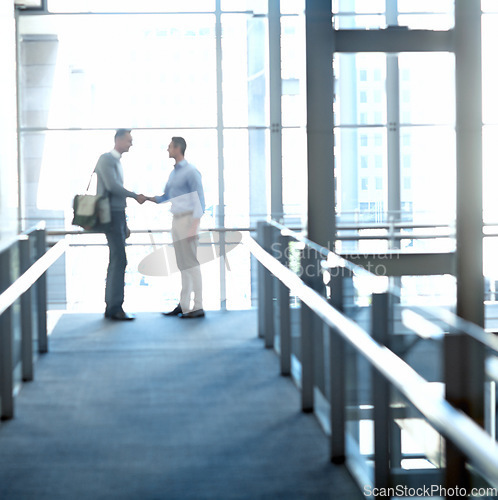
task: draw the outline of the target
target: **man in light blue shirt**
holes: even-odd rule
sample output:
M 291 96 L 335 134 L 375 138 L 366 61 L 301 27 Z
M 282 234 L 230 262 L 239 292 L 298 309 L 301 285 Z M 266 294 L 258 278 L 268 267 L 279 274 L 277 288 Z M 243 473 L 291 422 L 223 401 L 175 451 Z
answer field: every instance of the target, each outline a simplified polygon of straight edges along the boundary
M 185 160 L 186 141 L 181 137 L 173 137 L 168 147 L 169 157 L 175 160 L 174 168 L 169 177 L 163 195 L 147 198 L 157 203 L 171 202 L 171 211 L 173 215 L 172 234 L 176 260 L 181 273 L 182 287 L 180 297 L 180 302 L 172 312 L 163 313 L 168 316 L 181 315 L 181 318 L 199 318 L 205 315 L 202 303 L 202 280 L 199 262 L 197 256 L 199 223 L 205 208 L 205 203 L 201 175 L 199 171 Z

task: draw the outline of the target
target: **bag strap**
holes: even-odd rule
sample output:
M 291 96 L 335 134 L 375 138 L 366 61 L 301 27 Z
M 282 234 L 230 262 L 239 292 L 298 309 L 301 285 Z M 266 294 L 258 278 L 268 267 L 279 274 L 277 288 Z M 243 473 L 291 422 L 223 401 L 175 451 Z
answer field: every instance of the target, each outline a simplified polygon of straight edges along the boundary
M 90 178 L 86 189 L 86 193 L 88 193 L 91 183 L 92 179 L 94 174 L 96 174 L 96 167 L 95 167 L 91 175 L 90 174 Z

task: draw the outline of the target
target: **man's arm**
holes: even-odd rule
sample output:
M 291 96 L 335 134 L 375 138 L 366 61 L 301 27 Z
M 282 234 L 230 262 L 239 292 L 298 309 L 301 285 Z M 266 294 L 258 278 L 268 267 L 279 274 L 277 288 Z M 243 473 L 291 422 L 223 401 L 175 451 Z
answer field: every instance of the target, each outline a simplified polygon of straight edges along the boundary
M 119 178 L 113 160 L 106 155 L 102 155 L 97 163 L 96 170 L 102 181 L 106 190 L 113 195 L 124 197 L 131 197 L 137 200 L 139 203 L 143 203 L 145 199 L 138 200 L 139 195 L 132 191 L 125 189 L 123 184 Z

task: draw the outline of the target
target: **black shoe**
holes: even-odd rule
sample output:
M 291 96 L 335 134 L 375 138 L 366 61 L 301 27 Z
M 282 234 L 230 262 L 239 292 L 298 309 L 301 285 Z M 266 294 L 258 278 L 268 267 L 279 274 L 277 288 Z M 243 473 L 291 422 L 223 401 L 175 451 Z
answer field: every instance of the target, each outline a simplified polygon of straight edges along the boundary
M 178 304 L 172 311 L 168 312 L 163 312 L 162 314 L 165 316 L 177 316 L 181 314 L 182 312 L 182 310 L 180 304 Z
M 203 309 L 199 309 L 197 310 L 191 311 L 187 313 L 182 314 L 180 317 L 183 319 L 197 318 L 204 317 L 205 315 L 205 313 Z
M 127 321 L 134 320 L 135 318 L 136 317 L 123 311 L 119 311 L 119 312 L 109 316 L 109 319 L 119 321 Z

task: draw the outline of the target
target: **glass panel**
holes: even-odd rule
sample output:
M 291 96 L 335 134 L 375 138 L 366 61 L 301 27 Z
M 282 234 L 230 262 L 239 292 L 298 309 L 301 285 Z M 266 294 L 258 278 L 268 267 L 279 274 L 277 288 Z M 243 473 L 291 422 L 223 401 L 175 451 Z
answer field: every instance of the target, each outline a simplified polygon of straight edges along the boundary
M 385 4 L 385 0 L 333 0 L 332 4 L 333 18 L 334 29 L 380 29 L 386 27 Z
M 368 14 L 377 13 L 385 13 L 385 0 L 332 0 L 332 10 L 334 14 L 353 13 L 363 13 L 361 14 L 370 13 Z
M 498 5 L 496 1 L 497 0 L 481 0 L 481 8 L 483 12 L 498 12 Z M 484 18 L 486 17 L 485 15 Z
M 455 156 L 456 146 L 455 132 L 453 128 L 447 127 L 401 127 L 400 138 L 401 177 L 410 179 L 409 184 L 401 184 L 410 188 L 401 188 L 401 202 L 406 210 L 412 210 L 414 222 L 424 222 L 433 224 L 442 223 L 446 224 L 454 222 L 456 215 L 456 160 Z
M 369 14 L 357 15 L 342 15 L 338 14 L 333 16 L 333 26 L 335 30 L 356 29 L 385 29 L 387 26 L 385 15 L 373 15 Z
M 267 0 L 221 0 L 221 9 L 224 11 L 251 11 L 255 13 L 262 14 L 266 13 L 268 9 Z
M 384 218 L 384 212 L 387 207 L 387 129 L 383 127 L 374 127 L 370 128 L 337 128 L 335 138 L 335 150 L 336 166 L 338 219 L 341 223 L 364 222 L 381 222 Z
M 491 224 L 498 223 L 498 198 L 496 195 L 496 187 L 498 184 L 498 170 L 496 167 L 496 159 L 498 156 L 498 143 L 496 139 L 498 135 L 498 126 L 483 126 L 483 209 L 484 221 Z
M 455 78 L 454 55 L 446 53 L 401 53 L 398 58 L 399 64 L 400 119 L 401 124 L 455 124 Z
M 247 130 L 226 130 L 224 133 L 224 185 L 225 227 L 240 227 L 249 226 L 250 222 L 250 200 L 249 139 Z
M 286 14 L 303 14 L 305 10 L 305 0 L 285 0 L 280 3 L 281 14 L 285 15 Z
M 281 18 L 281 59 L 282 93 L 281 103 L 282 109 L 282 123 L 284 127 L 291 126 L 304 126 L 306 123 L 306 87 L 305 70 L 306 66 L 305 61 L 305 25 L 304 16 L 292 16 Z
M 282 129 L 282 168 L 283 210 L 286 224 L 295 225 L 303 224 L 307 213 L 307 145 L 306 130 L 304 129 Z M 299 178 L 299 182 L 295 181 Z
M 388 24 L 392 26 L 403 26 L 412 29 L 447 30 L 454 26 L 454 0 L 444 0 L 438 1 L 426 0 L 422 1 L 414 0 L 399 0 L 396 8 L 396 4 L 388 13 L 385 1 L 379 0 L 371 1 L 365 0 L 361 1 L 347 0 L 333 0 L 334 25 L 335 29 L 377 29 L 386 28 Z M 387 21 L 389 17 L 394 20 Z
M 225 126 L 267 126 L 267 57 L 264 43 L 267 39 L 267 19 L 258 17 L 254 18 L 246 15 L 228 14 L 222 16 L 223 36 L 222 34 L 223 116 Z
M 139 3 L 134 0 L 47 0 L 48 10 L 55 13 L 60 12 L 155 12 L 207 12 L 214 11 L 215 7 L 215 0 L 183 0 L 180 2 L 176 0 L 141 0 Z
M 24 55 L 21 67 L 21 88 L 25 95 L 20 124 L 25 127 L 75 128 L 162 127 L 216 126 L 216 57 L 214 15 L 116 16 L 62 16 L 20 18 L 20 31 Z M 51 33 L 52 48 L 49 54 L 45 50 L 47 37 L 25 36 L 42 32 Z
M 410 29 L 447 30 L 454 28 L 454 0 L 398 0 L 398 25 L 407 27 Z
M 47 218 L 48 227 L 65 227 L 69 229 L 72 218 L 72 200 L 75 194 L 85 190 L 100 154 L 112 149 L 114 131 L 54 131 L 42 133 L 21 133 L 21 158 L 24 183 L 24 195 L 25 211 L 29 219 L 38 220 Z M 218 204 L 218 175 L 216 130 L 183 130 L 172 131 L 132 130 L 134 144 L 131 150 L 122 157 L 126 187 L 131 190 L 151 195 L 161 194 L 172 167 L 172 160 L 168 158 L 167 148 L 173 134 L 183 136 L 187 143 L 186 158 L 198 168 L 202 175 L 206 202 L 206 213 L 202 221 L 202 226 L 212 225 L 212 217 Z M 134 200 L 129 200 L 127 212 L 131 227 L 145 229 L 164 228 L 170 220 L 168 204 L 159 205 L 151 204 L 138 205 Z
M 242 234 L 237 232 L 226 232 L 227 251 L 226 262 L 226 280 L 227 300 L 226 305 L 228 310 L 233 310 L 248 309 L 252 307 L 251 267 L 251 258 L 250 254 L 244 246 L 238 243 Z
M 346 457 L 354 468 L 357 482 L 363 485 L 372 484 L 374 470 L 372 457 L 374 456 L 373 413 L 372 374 L 372 370 L 370 366 L 350 345 L 346 345 L 345 352 L 345 358 L 346 372 L 345 377 L 346 417 Z
M 337 83 L 334 109 L 335 125 L 375 125 L 386 124 L 386 55 L 379 53 L 359 53 L 357 54 L 340 54 L 335 56 L 334 63 L 334 71 Z
M 166 311 L 175 307 L 178 302 L 181 280 L 177 266 L 169 233 L 153 233 L 132 235 L 128 240 L 127 251 L 128 263 L 125 278 L 125 298 L 124 309 L 131 311 Z M 100 312 L 104 311 L 104 301 L 105 279 L 108 260 L 108 252 L 103 235 L 86 235 L 74 241 L 83 246 L 71 246 L 66 254 L 67 270 L 66 284 L 67 288 L 67 310 L 71 311 Z M 203 296 L 204 308 L 208 310 L 218 310 L 220 305 L 220 292 L 219 259 L 205 259 L 201 264 L 204 292 Z M 140 263 L 155 252 L 156 258 L 162 258 L 167 265 L 152 269 L 154 275 L 151 275 L 151 267 L 143 268 Z M 200 251 L 211 244 L 209 232 L 201 232 Z M 81 262 L 92 262 L 92 267 L 80 266 Z
M 454 26 L 454 14 L 440 14 L 398 15 L 398 25 L 412 29 L 421 29 L 437 31 L 444 31 L 452 29 Z
M 428 422 L 404 396 L 397 391 L 391 389 L 391 409 L 390 414 L 392 418 L 391 425 L 390 454 L 391 466 L 394 470 L 393 479 L 394 484 L 404 484 L 404 490 L 408 496 L 418 490 L 410 485 L 422 485 L 435 496 L 443 491 L 444 480 L 443 475 L 445 447 L 444 439 Z M 443 391 L 443 387 L 439 384 L 432 384 L 434 392 Z M 411 479 L 407 485 L 406 473 Z
M 498 15 L 484 15 L 482 18 L 482 67 L 483 89 L 483 122 L 489 124 L 494 124 L 498 123 L 498 94 L 495 89 L 498 87 L 498 74 L 496 62 L 496 48 L 498 44 Z M 497 5 L 495 1 L 494 5 Z
M 439 13 L 454 12 L 454 0 L 398 0 L 398 11 L 401 13 Z

